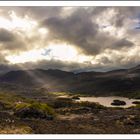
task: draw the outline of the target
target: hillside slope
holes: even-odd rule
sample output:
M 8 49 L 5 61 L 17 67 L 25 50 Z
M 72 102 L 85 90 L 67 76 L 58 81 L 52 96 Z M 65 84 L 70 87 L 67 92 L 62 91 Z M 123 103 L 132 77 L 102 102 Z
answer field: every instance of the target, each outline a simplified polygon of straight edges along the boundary
M 35 87 L 46 88 L 48 91 L 53 92 L 55 91 L 60 92 L 60 91 L 67 92 L 84 94 L 97 95 L 95 96 L 102 95 L 120 95 L 126 96 L 130 94 L 131 93 L 139 93 L 140 89 L 140 65 L 133 68 L 127 69 L 123 69 L 106 72 L 85 72 L 74 74 L 76 73 L 62 71 L 60 70 L 51 70 L 53 69 L 45 70 L 41 70 L 41 69 L 22 71 L 23 70 L 16 71 L 12 71 L 5 74 L 0 77 L 0 83 L 5 83 L 14 84 L 26 87 Z

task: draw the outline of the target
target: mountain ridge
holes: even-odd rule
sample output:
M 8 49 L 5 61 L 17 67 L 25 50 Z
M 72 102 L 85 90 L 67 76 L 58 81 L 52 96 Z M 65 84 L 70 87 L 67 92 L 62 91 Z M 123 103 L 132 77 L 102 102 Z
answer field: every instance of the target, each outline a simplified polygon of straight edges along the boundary
M 124 94 L 124 96 L 128 96 L 126 95 L 130 93 L 135 93 L 139 92 L 140 94 L 140 65 L 137 66 L 129 69 L 121 69 L 105 72 L 97 72 L 93 71 L 89 72 L 84 72 L 76 73 L 63 71 L 55 69 L 51 69 L 45 70 L 41 69 L 29 70 L 23 70 L 11 71 L 1 76 L 0 77 L 0 83 L 6 82 L 7 83 L 13 83 L 19 85 L 21 85 L 27 87 L 44 87 L 49 90 L 47 91 L 54 92 L 63 92 L 78 93 L 82 94 L 99 95 L 115 95 Z

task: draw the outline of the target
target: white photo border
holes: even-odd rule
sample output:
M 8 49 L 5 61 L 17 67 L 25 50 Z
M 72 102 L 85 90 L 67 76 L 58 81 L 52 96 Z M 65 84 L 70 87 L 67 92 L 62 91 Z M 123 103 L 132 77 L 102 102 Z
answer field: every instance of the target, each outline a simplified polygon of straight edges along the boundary
M 140 1 L 0 1 L 0 6 L 140 6 Z

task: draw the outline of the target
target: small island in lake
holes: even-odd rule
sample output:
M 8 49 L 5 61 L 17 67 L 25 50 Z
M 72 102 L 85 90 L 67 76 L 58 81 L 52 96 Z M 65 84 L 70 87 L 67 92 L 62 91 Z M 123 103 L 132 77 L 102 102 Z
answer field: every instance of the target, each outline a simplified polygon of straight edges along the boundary
M 117 100 L 113 100 L 113 103 L 112 101 L 111 105 L 118 106 L 122 106 L 126 105 L 126 102 L 125 101 Z

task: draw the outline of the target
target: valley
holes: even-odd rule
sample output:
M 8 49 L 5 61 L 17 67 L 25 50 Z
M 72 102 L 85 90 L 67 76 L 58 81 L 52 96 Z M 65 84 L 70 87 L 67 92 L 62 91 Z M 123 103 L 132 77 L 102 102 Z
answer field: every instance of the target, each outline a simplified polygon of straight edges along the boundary
M 9 72 L 5 74 L 0 77 L 0 133 L 3 134 L 140 134 L 140 113 L 139 94 L 140 88 L 139 83 L 140 77 L 139 70 L 139 66 L 128 70 L 122 70 L 100 73 L 93 72 L 81 73 L 76 74 L 71 72 L 66 72 L 58 70 L 42 70 L 14 71 Z M 114 100 L 126 102 L 126 105 L 110 105 Z M 134 101 L 137 101 L 136 104 L 133 104 Z

